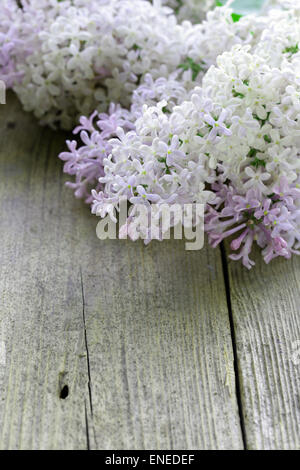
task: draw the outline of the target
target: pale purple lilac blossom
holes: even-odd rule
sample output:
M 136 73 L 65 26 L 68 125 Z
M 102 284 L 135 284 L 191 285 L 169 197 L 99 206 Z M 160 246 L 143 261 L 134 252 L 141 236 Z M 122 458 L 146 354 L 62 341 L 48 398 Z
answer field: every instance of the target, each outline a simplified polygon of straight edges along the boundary
M 231 250 L 240 252 L 230 254 L 230 258 L 234 260 L 242 259 L 243 264 L 249 269 L 256 263 L 249 256 L 255 241 L 262 250 L 262 255 L 266 263 L 279 256 L 290 258 L 293 253 L 299 254 L 300 242 L 299 224 L 300 214 L 300 191 L 295 185 L 289 186 L 285 178 L 282 178 L 280 183 L 269 197 L 265 197 L 259 190 L 248 190 L 245 196 L 240 196 L 233 186 L 222 183 L 212 185 L 218 200 L 216 207 L 208 206 L 205 229 L 208 234 L 210 243 L 215 247 L 228 237 L 234 237 L 230 244 Z

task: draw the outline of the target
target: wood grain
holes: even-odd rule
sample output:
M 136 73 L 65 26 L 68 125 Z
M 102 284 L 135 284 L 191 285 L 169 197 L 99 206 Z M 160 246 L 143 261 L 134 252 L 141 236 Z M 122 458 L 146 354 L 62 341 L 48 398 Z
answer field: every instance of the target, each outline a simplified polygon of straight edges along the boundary
M 0 448 L 5 449 L 87 448 L 85 412 L 87 371 L 83 333 L 81 286 L 76 260 L 71 255 L 78 245 L 75 222 L 80 216 L 80 210 L 74 209 L 73 217 L 64 218 L 67 204 L 60 171 L 55 156 L 63 141 L 63 136 L 38 127 L 31 117 L 22 113 L 14 98 L 10 97 L 9 104 L 1 108 L 0 176 L 0 201 L 1 247 L 0 254 L 1 272 L 0 276 L 1 300 L 0 323 L 1 341 L 5 343 L 7 364 L 0 366 L 1 399 L 0 404 Z M 60 391 L 67 383 L 71 394 L 66 400 L 60 399 Z
M 150 449 L 235 449 L 243 446 L 237 405 L 231 334 L 219 251 L 206 248 L 199 252 L 185 252 L 183 242 L 152 243 L 149 247 L 127 241 L 98 241 L 95 232 L 97 219 L 64 187 L 61 164 L 55 155 L 63 148 L 63 135 L 40 128 L 30 116 L 23 113 L 13 96 L 9 96 L 8 104 L 0 109 L 0 173 L 1 275 L 0 343 L 5 350 L 5 362 L 0 362 L 0 448 L 5 449 Z
M 85 275 L 83 281 L 86 302 L 85 306 L 91 369 L 93 415 L 96 432 L 96 445 L 107 448 L 151 448 L 158 449 L 237 448 L 242 446 L 240 434 L 235 392 L 235 380 L 232 362 L 232 349 L 220 262 L 213 251 L 209 250 L 187 255 L 181 243 L 167 242 L 163 244 L 155 244 L 145 249 L 144 245 L 118 241 L 103 243 L 103 255 L 98 262 L 105 265 L 108 269 L 100 269 L 96 264 L 95 271 Z
M 300 259 L 296 256 L 292 260 L 276 259 L 267 266 L 262 260 L 258 249 L 254 255 L 256 265 L 250 272 L 235 262 L 229 262 L 231 297 L 241 391 L 241 397 L 245 427 L 246 441 L 248 449 L 300 449 Z

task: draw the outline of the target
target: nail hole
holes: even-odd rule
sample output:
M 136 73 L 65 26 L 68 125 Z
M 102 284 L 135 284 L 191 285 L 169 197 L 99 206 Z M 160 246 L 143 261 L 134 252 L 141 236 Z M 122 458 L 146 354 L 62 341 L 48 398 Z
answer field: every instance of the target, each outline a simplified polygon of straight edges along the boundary
M 16 127 L 16 123 L 14 122 L 10 122 L 12 121 L 8 122 L 7 123 L 7 129 L 14 129 Z
M 68 397 L 69 393 L 69 389 L 68 385 L 65 385 L 61 390 L 60 394 L 60 398 L 62 399 L 66 399 Z

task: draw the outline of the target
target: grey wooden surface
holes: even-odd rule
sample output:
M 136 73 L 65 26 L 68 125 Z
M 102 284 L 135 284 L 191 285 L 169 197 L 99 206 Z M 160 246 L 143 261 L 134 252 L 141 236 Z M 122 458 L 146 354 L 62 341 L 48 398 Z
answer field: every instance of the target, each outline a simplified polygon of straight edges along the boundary
M 300 349 L 299 292 L 300 259 L 289 262 L 275 261 L 271 266 L 264 266 L 257 255 L 257 267 L 250 273 L 236 263 L 225 263 L 220 250 L 213 250 L 207 246 L 199 252 L 186 252 L 182 241 L 154 242 L 145 248 L 142 243 L 126 241 L 99 241 L 96 236 L 97 220 L 83 203 L 75 200 L 70 190 L 64 186 L 65 180 L 57 155 L 64 147 L 65 135 L 40 128 L 32 117 L 22 112 L 14 96 L 10 95 L 7 105 L 0 107 L 0 216 L 1 238 L 0 261 L 0 449 L 188 449 L 299 448 L 299 396 Z
M 230 288 L 241 390 L 242 404 L 247 446 L 251 449 L 300 449 L 300 259 L 296 257 L 289 261 L 277 259 L 268 266 L 258 261 L 256 268 L 249 272 L 233 262 L 229 262 Z

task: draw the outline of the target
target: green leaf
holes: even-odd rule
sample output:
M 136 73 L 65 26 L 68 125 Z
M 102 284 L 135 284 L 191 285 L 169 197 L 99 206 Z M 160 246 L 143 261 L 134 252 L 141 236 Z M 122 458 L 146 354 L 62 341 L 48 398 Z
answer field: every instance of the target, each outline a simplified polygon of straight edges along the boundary
M 260 151 L 254 148 L 251 148 L 247 156 L 248 157 L 253 158 L 253 159 L 250 164 L 256 168 L 260 167 L 260 166 L 264 167 L 266 166 L 266 162 L 263 160 L 260 159 L 255 155 Z
M 284 53 L 290 53 L 290 55 L 292 55 L 300 51 L 299 50 L 298 44 L 294 45 L 296 46 L 291 46 L 284 49 L 283 52 Z
M 255 149 L 256 148 L 251 148 L 247 156 L 251 158 L 256 156 L 256 155 L 259 150 Z
M 264 135 L 264 139 L 267 143 L 271 143 L 272 142 L 271 138 L 267 135 Z
M 193 82 L 197 77 L 200 72 L 204 70 L 202 66 L 202 65 L 196 63 L 192 58 L 188 57 L 187 57 L 184 63 L 180 64 L 179 67 L 180 68 L 181 68 L 185 71 L 190 70 L 188 69 L 192 70 L 192 78 Z
M 264 167 L 266 166 L 266 162 L 263 160 L 261 160 L 256 157 L 255 158 L 252 163 L 250 164 L 256 168 L 258 168 L 260 166 Z
M 238 22 L 243 15 L 235 13 L 232 13 L 231 15 L 233 22 Z
M 233 96 L 236 97 L 244 98 L 245 96 L 244 94 L 237 92 L 234 88 L 232 91 Z
M 255 114 L 253 114 L 254 119 L 258 120 L 262 128 L 266 122 L 267 122 L 271 113 L 269 112 L 268 111 L 266 119 L 261 119 Z

